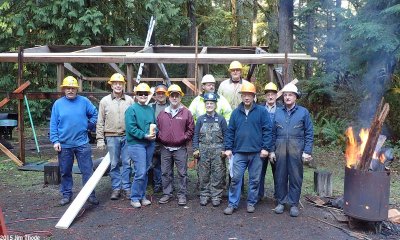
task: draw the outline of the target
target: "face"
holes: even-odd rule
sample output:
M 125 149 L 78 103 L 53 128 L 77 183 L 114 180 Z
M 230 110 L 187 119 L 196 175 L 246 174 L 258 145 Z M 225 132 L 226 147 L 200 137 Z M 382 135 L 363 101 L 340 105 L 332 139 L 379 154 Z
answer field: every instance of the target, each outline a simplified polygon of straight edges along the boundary
M 250 93 L 244 92 L 242 93 L 241 94 L 242 102 L 244 103 L 245 107 L 250 107 L 252 104 L 254 100 L 255 96 L 253 93 Z
M 169 99 L 170 103 L 172 108 L 176 108 L 180 106 L 181 99 L 181 95 L 177 92 L 172 92 L 171 94 L 170 92 Z
M 117 94 L 121 94 L 123 92 L 125 85 L 123 82 L 112 82 L 111 84 L 111 88 L 113 91 L 113 93 Z
M 71 87 L 64 87 L 63 90 L 65 94 L 65 96 L 69 99 L 75 99 L 77 95 L 77 88 Z
M 291 92 L 284 92 L 283 94 L 284 102 L 287 107 L 292 107 L 295 103 L 297 99 L 297 97 L 295 93 Z
M 155 98 L 158 103 L 163 104 L 166 102 L 166 97 L 167 99 L 165 92 L 156 92 Z
M 205 93 L 214 93 L 215 91 L 215 83 L 206 83 L 202 85 L 202 89 L 203 89 Z
M 230 74 L 233 80 L 237 81 L 240 80 L 241 74 L 241 69 L 232 69 L 230 72 Z
M 265 95 L 266 101 L 268 105 L 272 106 L 276 103 L 277 93 L 274 91 L 267 91 Z
M 148 98 L 148 94 L 150 93 L 143 91 L 144 92 L 140 91 L 139 91 L 137 92 L 136 93 L 136 98 L 138 101 L 138 103 L 143 104 L 145 104 Z
M 206 112 L 209 113 L 209 114 L 214 112 L 216 108 L 216 102 L 212 101 L 205 101 L 205 104 Z

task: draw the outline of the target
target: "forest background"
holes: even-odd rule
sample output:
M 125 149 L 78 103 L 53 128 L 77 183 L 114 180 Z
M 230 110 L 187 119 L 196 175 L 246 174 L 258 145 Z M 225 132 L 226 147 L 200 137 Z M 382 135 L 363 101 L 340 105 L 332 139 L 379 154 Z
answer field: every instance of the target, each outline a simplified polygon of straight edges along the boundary
M 172 0 L 168 1 L 156 0 L 55 0 L 51 1 L 37 0 L 2 0 L 0 4 L 0 52 L 17 51 L 19 46 L 26 48 L 42 45 L 116 45 L 121 46 L 134 45 L 139 46 L 144 45 L 150 19 L 153 15 L 157 20 L 151 44 L 156 45 L 194 46 L 196 27 L 198 27 L 198 46 L 267 46 L 270 53 L 305 53 L 317 57 L 318 62 L 298 61 L 293 67 L 292 77 L 300 79 L 299 88 L 303 94 L 300 103 L 310 109 L 313 115 L 317 145 L 328 145 L 344 147 L 346 140 L 344 133 L 348 125 L 355 128 L 368 127 L 378 102 L 383 95 L 391 107 L 383 132 L 389 139 L 388 144 L 393 147 L 398 157 L 400 152 L 400 96 L 400 74 L 399 70 L 400 48 L 400 0 L 295 0 Z M 56 91 L 56 66 L 52 64 L 25 64 L 22 78 L 31 81 L 30 91 Z M 0 93 L 10 92 L 17 87 L 17 63 L 0 63 Z M 38 100 L 29 102 L 35 124 L 43 126 L 48 125 L 52 100 Z M 80 71 L 87 76 L 109 76 L 113 73 L 111 69 L 100 64 L 94 65 L 80 64 Z M 170 77 L 184 77 L 193 75 L 193 65 L 165 64 Z M 270 81 L 265 66 L 258 66 L 255 71 L 256 83 L 260 93 L 266 83 Z M 227 65 L 210 65 L 210 73 L 219 78 L 228 76 Z M 96 82 L 94 88 L 98 91 L 110 91 L 106 83 Z M 2 108 L 1 112 L 16 112 L 16 101 Z M 148 75 L 161 76 L 159 72 L 146 71 Z M 84 90 L 93 88 L 86 82 Z M 122 64 L 120 68 L 124 70 L 126 66 Z M 190 96 L 184 102 L 190 102 Z

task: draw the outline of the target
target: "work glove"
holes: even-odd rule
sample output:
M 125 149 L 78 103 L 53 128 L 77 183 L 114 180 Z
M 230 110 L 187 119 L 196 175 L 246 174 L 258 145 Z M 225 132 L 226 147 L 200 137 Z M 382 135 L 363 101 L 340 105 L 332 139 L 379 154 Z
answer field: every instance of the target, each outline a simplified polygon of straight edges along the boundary
M 225 151 L 221 151 L 220 157 L 223 158 L 227 157 L 226 156 Z
M 193 153 L 193 158 L 198 159 L 200 157 L 200 153 L 199 150 L 195 150 Z
M 307 163 L 313 160 L 312 156 L 308 154 L 303 152 L 302 157 L 302 159 L 303 163 Z
M 156 138 L 155 134 L 149 135 L 151 134 L 146 134 L 144 138 L 147 140 L 152 141 L 154 141 Z
M 97 149 L 101 150 L 105 150 L 106 148 L 106 146 L 104 142 L 105 141 L 99 140 L 97 142 Z
M 267 151 L 263 149 L 262 148 L 260 155 L 261 158 L 267 158 L 268 156 L 268 151 Z
M 270 152 L 268 158 L 269 162 L 273 164 L 276 162 L 276 156 L 274 152 Z

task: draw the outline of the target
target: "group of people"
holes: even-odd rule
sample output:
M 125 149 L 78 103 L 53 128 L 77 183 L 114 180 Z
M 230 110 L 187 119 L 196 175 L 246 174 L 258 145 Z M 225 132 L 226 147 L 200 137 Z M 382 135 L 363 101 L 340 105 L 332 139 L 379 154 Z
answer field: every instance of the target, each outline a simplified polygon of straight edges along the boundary
M 217 92 L 215 78 L 209 73 L 202 78 L 202 93 L 193 100 L 187 109 L 181 102 L 184 93 L 178 85 L 157 85 L 154 90 L 155 102 L 148 104 L 152 92 L 146 83 L 141 83 L 134 88 L 135 100 L 124 93 L 125 85 L 125 78 L 119 73 L 113 74 L 108 82 L 111 86 L 112 92 L 101 100 L 98 113 L 95 107 L 87 98 L 77 95 L 78 84 L 76 79 L 69 76 L 63 80 L 62 86 L 65 96 L 57 100 L 53 106 L 50 127 L 50 139 L 58 153 L 61 176 L 61 205 L 67 205 L 72 200 L 72 167 L 75 155 L 82 174 L 83 185 L 89 179 L 93 171 L 90 146 L 88 142 L 87 131 L 96 128 L 97 148 L 108 150 L 111 162 L 110 174 L 112 190 L 111 199 L 116 200 L 122 197 L 130 199 L 132 207 L 137 208 L 151 204 L 150 200 L 146 198 L 146 190 L 148 183 L 148 172 L 153 170 L 154 192 L 163 192 L 158 202 L 163 205 L 173 199 L 174 177 L 177 175 L 179 185 L 176 193 L 179 206 L 187 204 L 187 184 L 188 180 L 187 167 L 188 155 L 187 146 L 192 140 L 193 156 L 198 161 L 197 168 L 200 204 L 205 207 L 210 201 L 215 208 L 220 205 L 223 192 L 229 187 L 228 205 L 223 214 L 230 215 L 238 208 L 246 168 L 248 171 L 248 185 L 247 212 L 254 213 L 256 203 L 264 197 L 264 184 L 268 161 L 271 165 L 274 182 L 275 213 L 280 214 L 284 212 L 285 204 L 290 205 L 290 216 L 296 217 L 300 213 L 298 207 L 303 177 L 303 167 L 302 162 L 311 160 L 313 141 L 313 127 L 309 111 L 295 102 L 301 96 L 296 86 L 290 83 L 281 90 L 283 94 L 283 102 L 281 106 L 276 105 L 278 87 L 270 81 L 264 88 L 266 102 L 256 104 L 256 87 L 241 77 L 243 68 L 240 62 L 234 60 L 229 67 L 231 77 L 221 83 Z M 99 204 L 93 191 L 87 201 L 93 204 Z M 229 168 L 229 183 L 227 183 L 227 164 Z M 174 175 L 174 164 L 177 170 Z

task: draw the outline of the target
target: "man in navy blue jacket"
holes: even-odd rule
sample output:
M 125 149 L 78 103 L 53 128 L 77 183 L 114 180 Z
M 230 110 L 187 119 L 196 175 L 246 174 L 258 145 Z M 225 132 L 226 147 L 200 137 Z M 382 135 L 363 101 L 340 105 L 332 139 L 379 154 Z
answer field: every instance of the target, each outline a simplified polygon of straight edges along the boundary
M 242 102 L 233 112 L 230 119 L 227 136 L 225 142 L 225 153 L 232 163 L 232 168 L 230 170 L 231 178 L 231 184 L 229 188 L 229 206 L 224 210 L 224 214 L 231 215 L 238 206 L 241 192 L 242 178 L 247 167 L 249 175 L 249 183 L 247 203 L 247 212 L 252 213 L 255 211 L 255 205 L 258 200 L 258 192 L 259 188 L 262 162 L 261 158 L 266 158 L 272 146 L 272 131 L 271 124 L 268 113 L 264 107 L 257 105 L 254 101 L 256 90 L 254 85 L 250 83 L 244 83 L 241 88 L 241 96 Z
M 300 97 L 297 87 L 293 84 L 289 83 L 282 89 L 284 102 L 284 107 L 276 109 L 275 118 L 273 125 L 273 139 L 275 139 L 275 144 L 273 148 L 275 151 L 269 159 L 273 161 L 276 154 L 276 166 L 275 179 L 277 182 L 277 187 L 276 192 L 278 204 L 274 210 L 278 215 L 284 212 L 284 204 L 287 203 L 291 206 L 290 211 L 290 216 L 295 217 L 299 216 L 299 211 L 298 206 L 300 197 L 303 178 L 303 163 L 311 160 L 312 149 L 313 145 L 313 126 L 309 111 L 305 108 L 296 104 L 296 100 Z

